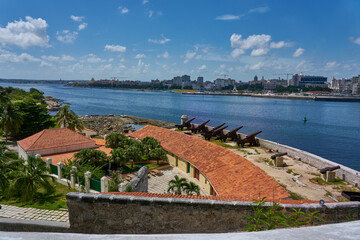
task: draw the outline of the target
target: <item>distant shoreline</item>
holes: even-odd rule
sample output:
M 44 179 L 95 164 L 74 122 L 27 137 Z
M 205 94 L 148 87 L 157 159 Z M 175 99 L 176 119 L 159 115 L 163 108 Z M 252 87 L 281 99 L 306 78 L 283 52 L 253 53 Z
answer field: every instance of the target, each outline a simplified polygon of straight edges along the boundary
M 56 80 L 58 81 L 50 80 L 31 80 L 9 79 L 0 79 L 0 86 L 2 81 L 9 83 L 26 84 L 64 84 L 64 86 L 69 87 L 91 88 L 102 89 L 127 90 L 133 91 L 156 92 L 179 93 L 187 95 L 202 95 L 225 96 L 243 96 L 265 98 L 288 99 L 302 100 L 323 101 L 348 102 L 360 102 L 360 96 L 342 96 L 320 95 L 311 95 L 307 96 L 303 95 L 296 95 L 288 94 L 284 95 L 266 94 L 243 93 L 221 92 L 178 92 L 170 90 L 160 90 L 147 89 L 125 88 L 121 88 L 93 87 L 73 86 L 68 84 L 75 81 L 63 80 Z

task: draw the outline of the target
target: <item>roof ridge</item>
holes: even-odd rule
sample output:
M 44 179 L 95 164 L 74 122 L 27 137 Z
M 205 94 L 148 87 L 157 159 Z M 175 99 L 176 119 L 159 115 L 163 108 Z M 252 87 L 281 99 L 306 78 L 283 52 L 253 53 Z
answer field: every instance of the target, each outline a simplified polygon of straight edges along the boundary
M 29 149 L 36 143 L 45 132 L 45 130 L 46 130 L 48 129 L 43 129 L 41 132 L 41 133 L 37 138 L 28 148 Z

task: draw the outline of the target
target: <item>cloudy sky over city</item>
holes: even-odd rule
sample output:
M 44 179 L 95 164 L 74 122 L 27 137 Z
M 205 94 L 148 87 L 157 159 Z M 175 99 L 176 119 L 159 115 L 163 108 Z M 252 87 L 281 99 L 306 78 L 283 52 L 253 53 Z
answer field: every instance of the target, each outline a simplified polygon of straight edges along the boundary
M 0 8 L 0 78 L 7 78 L 83 80 L 117 77 L 123 79 L 149 81 L 153 79 L 170 79 L 174 76 L 188 74 L 193 79 L 203 75 L 205 80 L 212 80 L 225 75 L 238 80 L 249 81 L 256 75 L 263 76 L 267 79 L 282 77 L 286 79 L 286 74 L 300 73 L 340 78 L 358 75 L 360 67 L 360 1 L 353 0 L 289 1 L 284 0 L 270 1 L 252 1 L 226 0 L 222 1 L 192 0 L 175 1 L 161 0 L 109 0 L 105 1 L 65 0 L 39 1 L 1 0 Z

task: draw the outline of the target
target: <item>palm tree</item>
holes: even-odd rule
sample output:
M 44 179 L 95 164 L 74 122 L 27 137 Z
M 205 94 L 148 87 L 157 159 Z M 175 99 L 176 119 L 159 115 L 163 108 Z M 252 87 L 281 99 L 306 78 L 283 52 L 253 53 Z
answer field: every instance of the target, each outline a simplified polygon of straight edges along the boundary
M 5 141 L 7 141 L 8 134 L 11 133 L 18 133 L 21 126 L 23 122 L 23 117 L 19 112 L 15 106 L 11 101 L 9 101 L 2 99 L 3 102 L 0 103 L 0 126 L 3 131 L 4 131 L 5 135 Z
M 58 126 L 63 127 L 69 128 L 69 129 L 74 131 L 76 127 L 80 131 L 84 129 L 83 123 L 73 111 L 69 109 L 71 107 L 70 106 L 66 104 L 60 109 L 59 110 L 55 116 L 55 119 L 58 125 Z
M 3 191 L 5 191 L 9 185 L 9 173 L 14 170 L 16 163 L 11 155 L 8 154 L 8 149 L 4 143 L 0 143 L 0 192 Z
M 170 180 L 169 183 L 168 193 L 172 193 L 180 195 L 182 194 L 182 190 L 184 190 L 187 183 L 187 180 L 184 178 L 180 178 L 176 175 L 175 175 L 173 180 Z
M 195 182 L 189 182 L 191 183 L 187 183 L 184 188 L 185 188 L 185 191 L 187 195 L 193 195 L 195 193 L 196 195 L 200 195 L 200 190 L 199 186 L 194 183 Z
M 47 194 L 53 193 L 54 187 L 50 184 L 49 180 L 54 180 L 53 176 L 49 175 L 48 170 L 45 163 L 42 159 L 33 157 L 29 157 L 26 164 L 24 162 L 21 158 L 22 164 L 16 170 L 12 172 L 11 176 L 13 179 L 9 189 L 9 195 L 11 196 L 20 195 L 22 201 L 34 200 L 37 193 L 40 188 L 44 189 Z

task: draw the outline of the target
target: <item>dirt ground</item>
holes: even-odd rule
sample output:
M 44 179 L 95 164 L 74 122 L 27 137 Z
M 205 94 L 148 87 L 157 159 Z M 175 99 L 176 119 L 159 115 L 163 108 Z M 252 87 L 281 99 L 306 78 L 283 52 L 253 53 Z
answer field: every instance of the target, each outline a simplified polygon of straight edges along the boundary
M 236 146 L 236 143 L 227 141 L 226 145 L 230 150 L 244 157 L 260 168 L 273 178 L 291 194 L 294 199 L 301 199 L 319 201 L 319 200 L 330 201 L 348 201 L 341 194 L 342 191 L 360 191 L 359 188 L 339 179 L 332 183 L 328 183 L 322 180 L 321 175 L 318 169 L 305 163 L 288 156 L 284 156 L 284 167 L 275 167 L 270 157 L 277 152 L 271 152 L 267 149 L 263 147 L 257 146 L 254 147 L 246 146 L 244 148 Z M 202 137 L 201 135 L 197 135 L 198 137 Z

